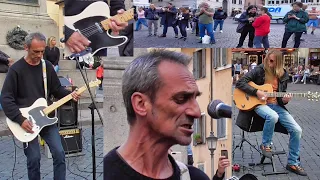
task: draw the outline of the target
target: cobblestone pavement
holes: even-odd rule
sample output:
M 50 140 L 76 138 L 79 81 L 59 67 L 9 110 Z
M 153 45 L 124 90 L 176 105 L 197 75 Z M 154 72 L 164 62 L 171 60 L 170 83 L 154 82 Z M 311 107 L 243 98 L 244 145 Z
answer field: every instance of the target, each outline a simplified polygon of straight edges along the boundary
M 67 180 L 71 180 L 75 179 L 79 180 L 88 179 L 92 179 L 92 171 L 91 130 L 91 126 L 87 126 L 82 129 L 83 137 L 82 135 L 83 148 L 82 155 L 74 157 L 66 157 L 67 171 Z M 12 172 L 14 164 L 15 155 L 14 148 L 14 144 L 11 136 L 4 136 L 0 138 L 0 157 L 1 161 L 0 166 L 0 180 L 7 180 L 12 179 Z M 96 160 L 96 176 L 98 180 L 103 179 L 103 173 L 102 175 L 103 167 L 103 127 L 104 126 L 100 125 L 95 126 Z M 22 143 L 16 141 L 17 146 L 16 151 L 16 160 L 15 169 L 13 175 L 14 179 L 28 180 L 27 171 L 26 158 L 21 148 Z M 41 145 L 41 175 L 42 179 L 49 180 L 53 180 L 53 170 L 52 159 L 48 159 L 45 155 L 44 147 Z
M 143 26 L 141 30 L 134 32 L 134 44 L 135 48 L 148 48 L 152 47 L 163 48 L 200 48 L 210 47 L 223 48 L 235 48 L 237 45 L 240 37 L 240 33 L 236 33 L 236 29 L 238 24 L 233 20 L 229 18 L 225 21 L 223 29 L 223 33 L 219 33 L 219 26 L 215 34 L 216 44 L 212 45 L 207 45 L 198 43 L 199 39 L 195 34 L 191 34 L 191 30 L 187 30 L 188 36 L 186 41 L 174 38 L 174 33 L 172 27 L 168 28 L 167 38 L 161 38 L 153 36 L 148 38 L 148 29 Z M 281 47 L 281 44 L 284 32 L 284 24 L 278 24 L 272 21 L 271 27 L 271 31 L 269 35 L 269 39 L 270 47 Z M 309 34 L 305 34 L 301 37 L 306 41 L 302 41 L 299 48 L 303 48 L 309 47 L 311 48 L 316 47 L 320 47 L 320 29 L 317 29 L 314 35 Z M 293 47 L 294 42 L 291 37 L 288 42 L 287 48 Z M 248 35 L 242 47 L 247 47 L 248 41 Z M 163 28 L 159 26 L 158 31 L 159 36 L 162 32 Z M 181 35 L 179 31 L 179 38 Z
M 262 172 L 270 172 L 272 168 L 271 164 L 266 165 L 248 166 L 248 163 L 260 163 L 260 155 L 254 148 L 250 147 L 248 143 L 244 142 L 242 149 L 237 148 L 234 153 L 233 164 L 237 163 L 241 165 L 241 171 L 232 173 L 239 178 L 244 174 L 249 173 L 256 175 L 259 180 L 308 180 L 315 180 L 320 179 L 320 130 L 319 132 L 320 126 L 320 101 L 318 102 L 309 101 L 305 99 L 294 99 L 286 106 L 294 118 L 301 127 L 302 129 L 302 137 L 300 147 L 301 164 L 304 169 L 308 173 L 307 177 L 297 175 L 290 172 L 287 174 L 264 176 L 262 176 Z M 288 154 L 288 148 L 289 136 L 278 133 L 275 133 L 273 139 L 274 148 L 278 151 L 284 150 Z M 288 84 L 288 92 L 320 91 L 320 86 L 309 84 L 305 85 L 301 84 Z M 245 133 L 245 137 L 256 147 L 259 147 L 262 139 L 261 132 L 253 133 Z M 283 154 L 275 157 L 275 166 L 278 171 L 284 171 L 287 163 L 287 154 Z M 237 145 L 241 140 L 241 129 L 235 125 L 233 127 L 233 136 L 234 134 L 233 146 Z M 234 116 L 235 118 L 238 112 L 234 109 Z M 271 162 L 268 158 L 265 162 Z

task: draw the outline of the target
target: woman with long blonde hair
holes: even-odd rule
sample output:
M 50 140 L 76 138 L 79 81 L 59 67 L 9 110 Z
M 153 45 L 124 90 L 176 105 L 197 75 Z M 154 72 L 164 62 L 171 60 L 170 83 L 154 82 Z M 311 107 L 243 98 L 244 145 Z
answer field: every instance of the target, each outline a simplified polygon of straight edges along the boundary
M 282 126 L 290 134 L 288 160 L 286 169 L 299 175 L 305 176 L 307 175 L 303 168 L 300 165 L 299 158 L 301 133 L 302 135 L 302 129 L 287 110 L 285 106 L 291 99 L 292 95 L 290 94 L 286 94 L 282 97 L 275 97 L 269 96 L 263 91 L 257 89 L 247 83 L 252 82 L 258 85 L 269 84 L 273 87 L 273 92 L 286 92 L 287 86 L 287 82 L 289 79 L 288 73 L 284 70 L 283 55 L 281 51 L 273 49 L 267 53 L 263 63 L 259 65 L 239 79 L 235 87 L 243 91 L 248 95 L 255 96 L 262 101 L 266 101 L 266 104 L 256 106 L 253 110 L 254 112 L 248 115 L 249 112 L 240 110 L 237 120 L 238 121 L 237 125 L 244 127 L 246 123 L 254 117 L 254 121 L 263 127 L 263 129 L 254 129 L 258 131 L 263 130 L 262 143 L 260 148 L 264 156 L 271 158 L 272 156 L 272 151 L 271 144 L 274 131 L 277 123 L 277 127 Z M 258 119 L 253 114 L 255 113 L 262 119 Z
M 60 56 L 60 52 L 58 47 L 56 47 L 56 38 L 53 36 L 52 36 L 48 38 L 47 43 L 43 57 L 46 60 L 50 61 L 52 64 L 56 72 L 58 72 L 59 68 L 58 64 L 59 62 Z

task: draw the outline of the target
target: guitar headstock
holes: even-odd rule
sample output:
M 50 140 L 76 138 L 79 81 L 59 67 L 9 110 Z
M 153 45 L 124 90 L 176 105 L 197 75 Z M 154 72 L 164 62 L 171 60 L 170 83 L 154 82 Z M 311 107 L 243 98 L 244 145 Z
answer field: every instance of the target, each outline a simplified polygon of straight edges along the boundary
M 89 86 L 90 88 L 95 87 L 101 84 L 101 80 L 94 80 L 96 81 L 91 81 L 89 84 Z
M 320 93 L 318 92 L 312 92 L 308 91 L 307 95 L 307 99 L 310 101 L 316 101 L 316 102 L 320 100 Z

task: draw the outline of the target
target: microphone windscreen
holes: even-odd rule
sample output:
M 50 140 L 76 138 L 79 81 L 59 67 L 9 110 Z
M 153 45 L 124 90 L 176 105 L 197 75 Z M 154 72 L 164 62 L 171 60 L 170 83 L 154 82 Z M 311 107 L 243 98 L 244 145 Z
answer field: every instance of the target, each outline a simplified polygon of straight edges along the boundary
M 219 119 L 219 117 L 217 113 L 217 109 L 216 109 L 219 104 L 224 102 L 220 101 L 222 100 L 216 100 L 212 101 L 208 106 L 207 109 L 208 113 L 211 117 L 215 119 Z

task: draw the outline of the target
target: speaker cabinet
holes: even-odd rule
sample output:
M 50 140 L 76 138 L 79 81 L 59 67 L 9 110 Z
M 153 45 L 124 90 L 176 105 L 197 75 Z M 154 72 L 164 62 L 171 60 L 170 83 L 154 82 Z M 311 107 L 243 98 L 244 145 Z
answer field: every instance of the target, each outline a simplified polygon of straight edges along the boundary
M 71 129 L 61 130 L 59 132 L 61 139 L 61 140 L 65 153 L 68 154 L 82 152 L 82 129 L 76 128 L 75 129 Z
M 64 129 L 68 129 L 77 128 L 78 126 L 78 102 L 76 102 L 72 100 L 71 100 L 66 103 L 58 108 L 57 111 L 57 115 L 59 123 L 58 125 L 60 130 Z M 73 91 L 77 88 L 74 86 L 69 86 L 65 88 L 69 90 L 72 91 Z

